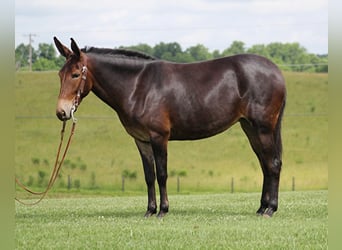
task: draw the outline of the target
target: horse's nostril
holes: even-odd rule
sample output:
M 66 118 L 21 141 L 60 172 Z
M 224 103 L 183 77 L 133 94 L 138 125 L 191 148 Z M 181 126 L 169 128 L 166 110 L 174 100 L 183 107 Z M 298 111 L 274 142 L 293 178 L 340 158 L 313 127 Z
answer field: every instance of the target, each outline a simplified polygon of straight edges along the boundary
M 56 114 L 59 120 L 60 119 L 62 121 L 66 120 L 67 119 L 66 114 L 64 110 L 57 110 Z

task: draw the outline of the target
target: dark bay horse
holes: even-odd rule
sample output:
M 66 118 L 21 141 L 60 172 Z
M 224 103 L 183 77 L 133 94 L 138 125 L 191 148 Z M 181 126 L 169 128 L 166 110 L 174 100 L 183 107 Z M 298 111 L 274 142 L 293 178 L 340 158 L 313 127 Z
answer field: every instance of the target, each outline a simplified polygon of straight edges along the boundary
M 264 176 L 260 207 L 256 214 L 271 216 L 278 209 L 278 192 L 282 160 L 281 121 L 285 104 L 286 94 L 284 78 L 275 64 L 263 57 L 247 54 L 188 64 L 182 64 L 163 61 L 139 52 L 96 48 L 91 47 L 80 50 L 75 41 L 71 38 L 71 50 L 66 47 L 55 36 L 54 41 L 59 53 L 66 58 L 66 63 L 59 72 L 61 86 L 56 113 L 59 120 L 69 120 L 82 100 L 91 91 L 103 101 L 115 110 L 125 129 L 134 139 L 141 156 L 148 192 L 148 204 L 145 216 L 149 217 L 157 212 L 155 185 L 156 176 L 159 185 L 160 203 L 159 218 L 168 213 L 169 205 L 167 194 L 167 148 L 169 140 L 194 140 L 210 137 L 226 130 L 238 121 L 249 140 L 252 148 L 259 160 Z

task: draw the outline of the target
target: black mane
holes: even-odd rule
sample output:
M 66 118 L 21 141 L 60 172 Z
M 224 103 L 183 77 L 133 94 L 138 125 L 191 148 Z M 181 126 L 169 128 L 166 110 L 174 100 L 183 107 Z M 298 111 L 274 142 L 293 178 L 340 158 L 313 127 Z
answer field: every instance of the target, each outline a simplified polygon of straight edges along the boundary
M 141 52 L 129 50 L 121 49 L 114 49 L 102 48 L 90 47 L 86 47 L 81 50 L 81 51 L 85 53 L 92 53 L 100 55 L 111 55 L 126 58 L 138 59 L 153 60 L 157 60 L 156 58 L 147 54 Z

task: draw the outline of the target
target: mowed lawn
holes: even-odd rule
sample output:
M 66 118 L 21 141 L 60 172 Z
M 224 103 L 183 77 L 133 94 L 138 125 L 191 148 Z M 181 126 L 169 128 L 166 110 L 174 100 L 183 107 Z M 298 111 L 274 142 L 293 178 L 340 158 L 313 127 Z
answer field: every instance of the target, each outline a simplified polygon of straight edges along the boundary
M 265 218 L 254 215 L 259 203 L 260 193 L 237 193 L 190 195 L 173 195 L 169 196 L 170 204 L 170 213 L 162 219 L 158 219 L 154 216 L 148 219 L 143 218 L 146 205 L 146 196 L 76 198 L 46 199 L 36 206 L 26 206 L 16 203 L 16 214 L 15 243 L 16 249 L 273 249 L 327 249 L 328 220 L 327 198 L 328 191 L 307 191 L 281 192 L 279 210 L 272 218 Z

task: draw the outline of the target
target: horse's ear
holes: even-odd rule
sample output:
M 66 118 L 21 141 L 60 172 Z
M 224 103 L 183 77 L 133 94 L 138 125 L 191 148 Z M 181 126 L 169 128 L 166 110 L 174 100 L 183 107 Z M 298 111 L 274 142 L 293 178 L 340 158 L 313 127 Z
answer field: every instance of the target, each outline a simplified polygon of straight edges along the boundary
M 78 58 L 80 58 L 80 50 L 78 46 L 74 40 L 75 39 L 71 38 L 71 48 L 74 53 L 77 57 Z
M 57 48 L 60 53 L 60 54 L 66 58 L 68 58 L 72 53 L 72 51 L 70 50 L 65 46 L 55 37 L 54 36 L 54 41 Z

